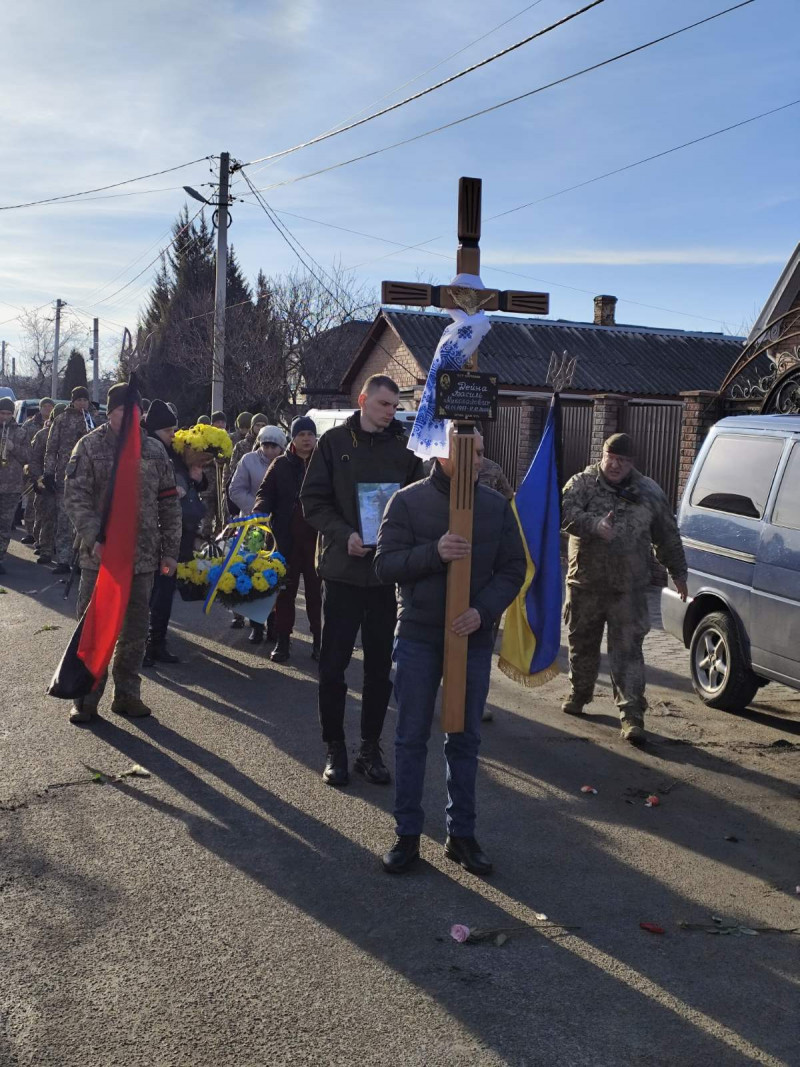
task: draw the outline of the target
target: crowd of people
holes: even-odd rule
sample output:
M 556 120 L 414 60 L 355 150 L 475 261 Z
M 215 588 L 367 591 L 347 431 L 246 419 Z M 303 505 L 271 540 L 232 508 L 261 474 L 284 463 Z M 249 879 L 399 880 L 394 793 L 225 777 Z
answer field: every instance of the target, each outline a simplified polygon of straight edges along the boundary
M 498 623 L 525 581 L 527 560 L 517 518 L 509 503 L 513 491 L 499 466 L 484 459 L 482 437 L 476 432 L 474 519 L 472 541 L 449 532 L 451 460 L 439 458 L 426 468 L 408 446 L 403 426 L 396 418 L 399 387 L 384 374 L 366 380 L 352 416 L 320 437 L 311 417 L 295 417 L 287 433 L 260 414 L 240 413 L 225 462 L 174 445 L 180 418 L 172 403 L 142 400 L 140 499 L 131 595 L 112 661 L 112 711 L 135 719 L 151 714 L 141 697 L 141 667 L 179 662 L 166 643 L 179 563 L 191 561 L 204 536 L 238 516 L 264 515 L 287 571 L 267 624 L 251 622 L 250 642 L 272 644 L 271 660 L 280 664 L 290 659 L 299 583 L 303 581 L 313 660 L 319 663 L 318 710 L 325 755 L 322 780 L 333 788 L 348 786 L 350 767 L 345 733 L 346 673 L 360 632 L 363 655 L 360 742 L 352 769 L 370 783 L 384 786 L 392 780 L 380 744 L 392 690 L 398 707 L 395 740 L 395 842 L 382 859 L 388 873 L 404 871 L 417 859 L 424 818 L 422 800 L 428 742 L 443 668 L 447 569 L 452 560 L 470 558 L 470 608 L 452 622 L 453 633 L 468 639 L 464 729 L 444 736 L 447 775 L 446 855 L 472 873 L 488 874 L 493 867 L 475 838 L 477 760 Z M 653 548 L 685 599 L 686 565 L 674 517 L 659 486 L 635 470 L 632 441 L 623 433 L 606 440 L 601 459 L 569 482 L 563 493 L 563 528 L 570 540 L 567 605 L 571 692 L 561 708 L 568 715 L 583 715 L 594 694 L 602 635 L 607 624 L 612 681 L 624 741 L 639 743 L 644 739 L 645 689 L 642 644 L 649 627 L 646 594 Z M 24 541 L 59 575 L 71 570 L 77 552 L 80 571 L 79 616 L 89 603 L 103 557 L 102 522 L 124 410 L 131 387 L 122 383 L 110 388 L 104 421 L 90 409 L 88 392 L 78 387 L 64 410 L 44 399 L 37 414 L 22 426 L 13 422 L 13 404 L 0 399 L 0 568 L 21 498 L 26 498 Z M 74 703 L 69 721 L 86 725 L 97 716 L 105 682 Z M 380 501 L 379 525 L 363 522 L 370 499 Z M 197 421 L 227 431 L 224 412 Z M 245 617 L 236 615 L 231 626 L 244 628 Z

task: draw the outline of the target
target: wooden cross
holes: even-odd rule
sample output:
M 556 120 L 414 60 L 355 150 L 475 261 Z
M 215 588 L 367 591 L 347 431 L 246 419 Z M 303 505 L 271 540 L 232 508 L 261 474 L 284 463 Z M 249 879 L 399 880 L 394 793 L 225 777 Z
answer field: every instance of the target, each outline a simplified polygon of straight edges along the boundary
M 420 283 L 384 281 L 382 285 L 382 303 L 421 307 L 459 308 L 471 315 L 482 309 L 488 311 L 497 310 L 521 314 L 548 314 L 550 297 L 546 293 L 471 288 L 452 285 L 437 286 Z M 441 726 L 447 732 L 464 732 L 468 638 L 455 635 L 452 631 L 452 621 L 469 609 L 471 563 L 469 557 L 448 564 Z M 451 447 L 453 470 L 451 481 L 449 531 L 472 541 L 475 473 L 474 421 L 458 421 L 455 426 Z M 476 276 L 480 274 L 481 199 L 481 179 L 462 177 L 459 182 L 457 272 Z M 473 355 L 469 369 L 477 369 L 476 355 Z

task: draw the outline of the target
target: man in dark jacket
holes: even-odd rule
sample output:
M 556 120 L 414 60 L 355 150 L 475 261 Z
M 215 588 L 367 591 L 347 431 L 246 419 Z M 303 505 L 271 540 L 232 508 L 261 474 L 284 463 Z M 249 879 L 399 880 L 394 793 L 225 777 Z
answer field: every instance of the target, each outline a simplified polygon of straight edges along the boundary
M 380 753 L 379 741 L 391 692 L 391 654 L 396 614 L 395 584 L 383 584 L 373 570 L 374 543 L 361 520 L 359 504 L 417 481 L 422 475 L 422 461 L 409 450 L 402 425 L 393 417 L 399 402 L 399 388 L 390 378 L 376 374 L 366 381 L 359 399 L 360 411 L 322 436 L 310 462 L 300 496 L 306 520 L 320 533 L 317 544 L 317 570 L 323 580 L 323 624 L 320 661 L 319 708 L 323 739 L 329 748 L 322 779 L 329 785 L 342 786 L 348 783 L 348 764 L 344 730 L 344 716 L 347 688 L 345 673 L 361 628 L 364 662 L 361 728 L 362 745 L 354 768 L 372 782 L 384 784 L 391 780 Z
M 182 456 L 173 451 L 172 444 L 179 420 L 165 402 L 155 398 L 151 403 L 143 423 L 149 437 L 161 442 L 166 450 L 174 470 L 177 492 L 180 499 L 182 524 L 180 545 L 177 560 L 182 563 L 192 560 L 195 540 L 201 522 L 205 514 L 205 505 L 198 495 L 207 488 L 207 481 L 201 467 L 188 468 Z M 166 641 L 177 579 L 176 573 L 168 575 L 159 572 L 155 574 L 150 601 L 150 621 L 143 666 L 151 667 L 157 662 L 171 664 L 179 662 L 179 658 L 168 649 Z
M 395 692 L 398 709 L 395 746 L 395 796 L 396 842 L 382 861 L 390 874 L 404 870 L 418 858 L 424 814 L 421 804 L 428 742 L 443 665 L 447 572 L 449 561 L 471 557 L 470 608 L 452 622 L 454 633 L 469 637 L 464 732 L 445 735 L 444 750 L 447 767 L 446 855 L 472 873 L 489 874 L 493 868 L 475 840 L 475 785 L 482 713 L 488 694 L 495 623 L 520 590 L 527 570 L 518 524 L 508 503 L 500 494 L 477 483 L 475 490 L 472 542 L 448 532 L 451 460 L 437 460 L 430 477 L 396 494 L 388 506 L 378 537 L 375 566 L 379 579 L 400 584 L 400 604 L 395 651 Z
M 287 573 L 285 586 L 277 596 L 275 626 L 277 643 L 270 656 L 273 662 L 287 662 L 290 657 L 290 640 L 295 620 L 295 603 L 301 575 L 303 579 L 307 615 L 312 636 L 312 658 L 319 661 L 321 626 L 321 580 L 315 569 L 316 531 L 304 518 L 299 496 L 307 467 L 316 446 L 316 425 L 307 415 L 293 419 L 290 431 L 291 442 L 287 451 L 274 460 L 265 474 L 251 510 L 270 516 L 270 525 L 279 551 L 286 559 Z

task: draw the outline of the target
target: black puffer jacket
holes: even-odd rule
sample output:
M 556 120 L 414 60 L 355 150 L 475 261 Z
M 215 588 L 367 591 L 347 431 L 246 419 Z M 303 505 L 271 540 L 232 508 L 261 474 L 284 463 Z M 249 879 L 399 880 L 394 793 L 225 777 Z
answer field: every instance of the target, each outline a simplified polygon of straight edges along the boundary
M 348 555 L 347 543 L 351 533 L 359 531 L 357 488 L 358 483 L 398 483 L 402 488 L 423 477 L 422 461 L 409 450 L 402 423 L 394 419 L 384 431 L 369 433 L 361 428 L 360 413 L 354 413 L 343 424 L 323 433 L 312 456 L 301 491 L 301 501 L 305 518 L 320 534 L 317 545 L 317 570 L 322 578 L 362 586 L 372 586 L 383 584 L 375 574 L 372 552 L 363 558 Z
M 397 582 L 401 588 L 397 636 L 443 645 L 444 635 L 447 570 L 438 553 L 438 540 L 449 528 L 450 480 L 436 463 L 428 478 L 396 493 L 389 504 L 380 529 L 374 567 L 382 583 Z M 526 573 L 526 560 L 517 522 L 509 504 L 499 493 L 479 484 L 475 488 L 471 570 L 470 605 L 478 610 L 483 625 L 469 638 L 472 644 L 492 644 L 494 624 L 520 590 Z
M 271 516 L 270 525 L 279 551 L 288 559 L 292 548 L 292 517 L 299 498 L 306 470 L 306 464 L 295 452 L 287 451 L 272 462 L 263 478 L 253 505 L 253 512 Z

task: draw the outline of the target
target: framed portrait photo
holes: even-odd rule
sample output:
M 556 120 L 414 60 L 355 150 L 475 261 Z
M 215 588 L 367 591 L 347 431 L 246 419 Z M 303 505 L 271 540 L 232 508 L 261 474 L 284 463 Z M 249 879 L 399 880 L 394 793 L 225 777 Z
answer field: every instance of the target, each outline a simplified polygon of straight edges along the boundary
M 400 483 L 391 482 L 381 483 L 359 482 L 357 486 L 357 500 L 361 539 L 365 546 L 375 546 L 377 542 L 378 531 L 387 505 L 394 493 L 401 488 Z

